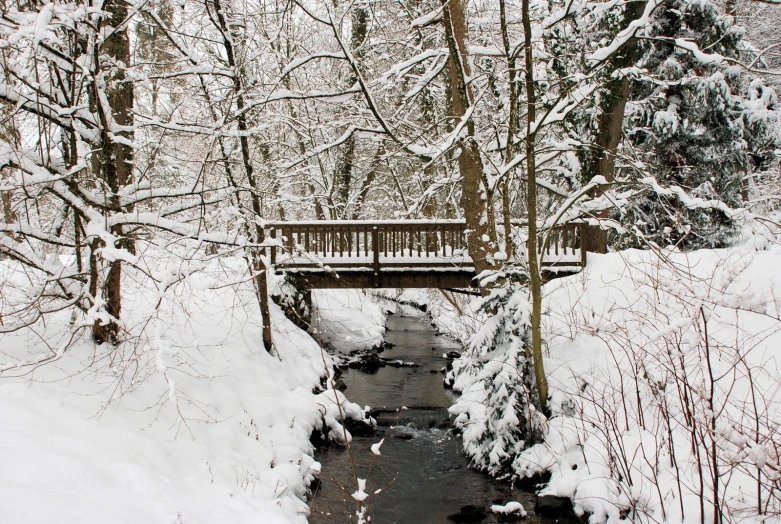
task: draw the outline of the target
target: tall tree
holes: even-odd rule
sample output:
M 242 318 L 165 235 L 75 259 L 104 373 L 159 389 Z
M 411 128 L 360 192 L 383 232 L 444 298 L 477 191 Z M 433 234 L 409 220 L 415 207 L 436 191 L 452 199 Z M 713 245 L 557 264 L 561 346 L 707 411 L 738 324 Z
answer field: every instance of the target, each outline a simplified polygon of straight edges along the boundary
M 464 135 L 459 142 L 459 153 L 457 161 L 461 177 L 461 205 L 467 225 L 469 251 L 478 274 L 484 271 L 494 269 L 494 252 L 496 248 L 496 232 L 492 190 L 487 181 L 479 147 L 476 140 L 476 131 L 472 113 L 475 108 L 474 94 L 469 82 L 472 77 L 468 44 L 468 34 L 466 14 L 461 0 L 443 0 L 443 19 L 446 41 L 449 53 L 448 72 L 450 97 L 452 101 L 453 116 L 460 120 L 456 125 L 464 125 Z
M 92 85 L 93 106 L 101 122 L 101 148 L 97 152 L 94 165 L 99 171 L 99 178 L 104 182 L 108 206 L 115 211 L 130 211 L 131 207 L 121 204 L 120 189 L 129 185 L 133 180 L 133 86 L 125 71 L 131 61 L 128 27 L 128 5 L 118 0 L 111 0 L 104 5 L 107 16 L 101 20 L 101 27 L 108 35 L 102 43 L 95 42 L 93 63 L 98 65 Z M 93 328 L 93 336 L 97 342 L 118 342 L 119 326 L 115 319 L 119 319 L 121 311 L 122 259 L 116 259 L 109 262 L 109 268 L 102 291 L 106 311 L 111 317 L 110 321 L 100 320 L 96 321 Z M 133 241 L 125 236 L 125 227 L 116 224 L 110 231 L 119 241 L 119 246 L 133 253 L 135 249 Z M 102 240 L 96 238 L 92 244 L 93 265 L 96 250 L 105 247 Z M 104 52 L 106 59 L 100 58 Z
M 596 134 L 594 144 L 587 148 L 585 161 L 582 170 L 584 183 L 596 176 L 601 176 L 609 183 L 614 181 L 617 151 L 623 135 L 626 106 L 629 99 L 630 87 L 630 78 L 621 70 L 632 66 L 637 62 L 641 54 L 637 38 L 633 37 L 626 40 L 620 48 L 610 56 L 601 75 L 604 79 L 600 91 L 600 113 L 596 122 Z M 607 230 L 597 225 L 590 225 L 586 227 L 586 235 L 582 243 L 590 252 L 607 253 Z M 618 31 L 627 30 L 632 22 L 638 19 L 645 10 L 645 0 L 627 3 Z M 607 218 L 607 211 L 598 212 L 598 218 Z M 599 188 L 594 191 L 594 196 L 599 196 L 605 189 Z
M 675 185 L 702 199 L 721 201 L 734 208 L 743 207 L 744 179 L 749 171 L 750 155 L 764 156 L 775 147 L 768 118 L 773 111 L 748 91 L 763 91 L 761 82 L 750 80 L 736 68 L 730 67 L 729 60 L 739 60 L 745 47 L 742 30 L 734 25 L 733 17 L 723 13 L 720 7 L 713 3 L 684 0 L 667 0 L 655 13 L 648 40 L 643 44 L 641 64 L 650 74 L 633 83 L 631 100 L 636 109 L 627 120 L 626 148 L 654 168 L 654 174 L 662 185 Z M 676 200 L 650 192 L 632 202 L 626 212 L 647 241 L 691 247 L 724 247 L 734 239 L 738 226 L 727 214 L 716 209 L 691 209 Z M 684 39 L 687 44 L 708 52 L 692 52 L 680 46 Z M 625 239 L 622 245 L 632 243 L 632 239 Z
M 522 21 L 524 33 L 524 66 L 526 106 L 527 110 L 525 142 L 526 152 L 527 205 L 526 205 L 528 225 L 527 258 L 529 266 L 530 290 L 532 304 L 531 327 L 531 350 L 538 396 L 543 412 L 547 412 L 548 387 L 542 352 L 542 291 L 540 259 L 537 242 L 537 166 L 536 162 L 537 104 L 534 74 L 534 53 L 532 37 L 532 27 L 529 0 L 522 0 Z

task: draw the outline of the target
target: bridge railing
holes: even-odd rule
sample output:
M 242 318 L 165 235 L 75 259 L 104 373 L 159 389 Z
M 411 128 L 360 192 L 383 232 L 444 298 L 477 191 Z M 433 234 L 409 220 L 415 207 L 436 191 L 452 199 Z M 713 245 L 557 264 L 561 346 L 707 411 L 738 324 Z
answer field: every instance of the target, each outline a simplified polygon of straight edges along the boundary
M 266 225 L 270 237 L 281 239 L 282 249 L 271 247 L 271 264 L 294 268 L 314 268 L 327 265 L 333 268 L 370 268 L 379 271 L 380 267 L 443 268 L 461 268 L 474 267 L 467 251 L 467 228 L 464 220 L 409 220 L 387 221 L 343 221 L 274 222 Z M 538 243 L 543 269 L 551 271 L 564 271 L 586 266 L 586 252 L 580 248 L 584 230 L 584 224 L 574 223 L 556 226 L 550 232 L 548 243 L 544 245 L 542 236 Z
M 538 242 L 538 252 L 542 255 L 540 259 L 542 268 L 549 271 L 557 271 L 571 267 L 584 268 L 586 265 L 587 251 L 581 248 L 586 229 L 586 224 L 580 223 L 569 223 L 555 226 L 551 229 L 547 244 L 543 244 L 545 235 L 540 235 Z

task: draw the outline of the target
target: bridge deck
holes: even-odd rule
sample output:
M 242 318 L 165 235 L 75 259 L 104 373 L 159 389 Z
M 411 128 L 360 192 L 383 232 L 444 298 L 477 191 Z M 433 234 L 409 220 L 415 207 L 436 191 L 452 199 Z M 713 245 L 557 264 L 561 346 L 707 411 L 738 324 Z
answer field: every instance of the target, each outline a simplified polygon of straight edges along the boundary
M 466 250 L 466 223 L 460 220 L 410 220 L 406 221 L 345 221 L 279 222 L 267 225 L 270 236 L 281 240 L 282 247 L 271 249 L 271 262 L 277 269 L 296 274 L 309 288 L 457 288 L 474 287 L 475 267 Z M 579 271 L 585 264 L 585 253 L 580 248 L 581 224 L 569 224 L 553 228 L 549 245 L 541 249 L 543 270 L 550 274 L 567 274 Z

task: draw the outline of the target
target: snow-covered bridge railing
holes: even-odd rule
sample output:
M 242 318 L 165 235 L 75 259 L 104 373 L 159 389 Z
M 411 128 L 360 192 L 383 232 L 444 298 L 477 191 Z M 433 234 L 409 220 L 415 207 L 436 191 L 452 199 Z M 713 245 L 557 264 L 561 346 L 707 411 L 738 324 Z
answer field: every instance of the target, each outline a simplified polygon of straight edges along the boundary
M 279 269 L 298 274 L 310 288 L 407 288 L 460 288 L 473 286 L 474 265 L 468 253 L 466 223 L 462 220 L 430 220 L 352 221 L 338 221 L 277 222 L 266 224 L 268 235 L 281 241 L 281 247 L 272 247 L 270 253 L 271 263 Z M 549 245 L 544 250 L 543 269 L 552 273 L 570 273 L 579 270 L 585 263 L 585 255 L 580 248 L 581 226 L 575 224 L 554 227 Z

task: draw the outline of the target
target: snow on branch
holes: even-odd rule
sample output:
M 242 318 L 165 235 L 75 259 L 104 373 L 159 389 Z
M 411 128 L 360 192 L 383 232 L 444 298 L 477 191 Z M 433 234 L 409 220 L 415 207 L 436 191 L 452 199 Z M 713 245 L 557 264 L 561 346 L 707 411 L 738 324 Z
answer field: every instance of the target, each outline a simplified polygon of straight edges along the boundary
M 723 213 L 731 219 L 737 220 L 741 219 L 750 218 L 750 213 L 745 209 L 735 209 L 731 208 L 724 203 L 718 200 L 707 200 L 697 197 L 691 197 L 679 186 L 662 187 L 655 178 L 650 176 L 642 178 L 639 182 L 647 186 L 660 196 L 672 197 L 676 198 L 689 209 L 717 210 Z
M 650 24 L 651 16 L 656 9 L 660 4 L 660 0 L 648 0 L 643 13 L 639 18 L 633 21 L 612 40 L 609 45 L 596 50 L 587 57 L 590 62 L 600 63 L 606 61 L 635 36 L 642 29 L 646 27 Z
M 342 53 L 322 52 L 320 53 L 312 54 L 295 60 L 286 66 L 281 73 L 280 78 L 283 78 L 295 70 L 309 62 L 314 60 L 326 58 L 341 60 L 345 60 L 346 56 Z
M 411 23 L 411 27 L 416 28 L 423 28 L 438 22 L 442 20 L 443 11 L 444 7 L 440 6 L 432 11 L 414 19 Z

